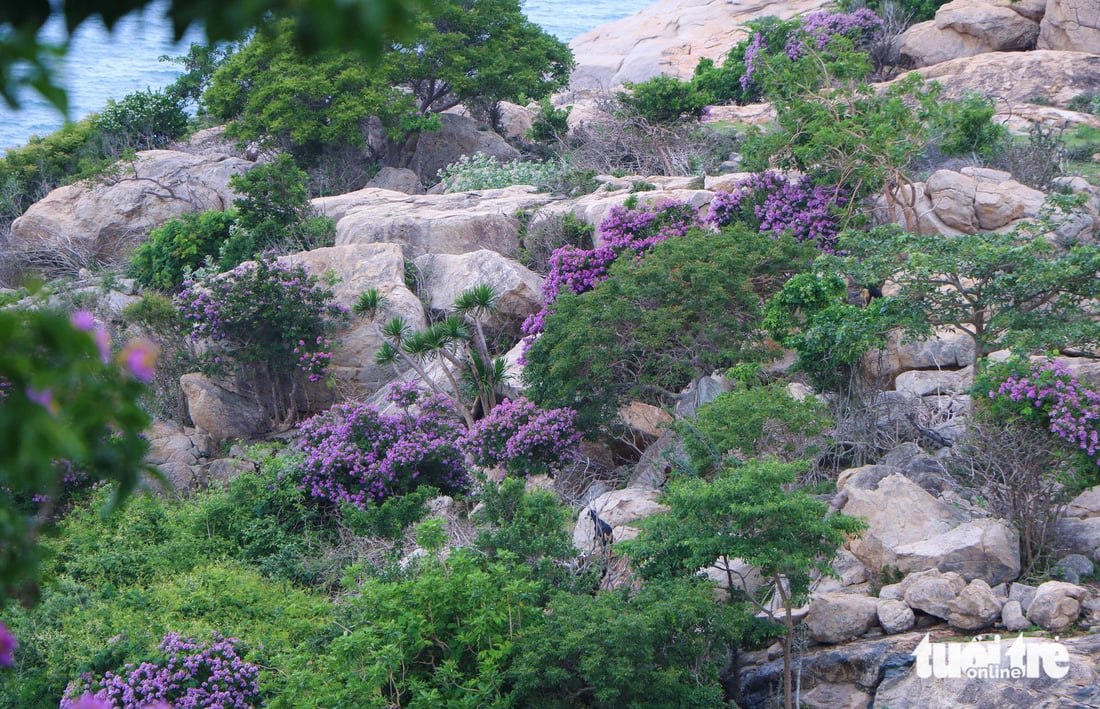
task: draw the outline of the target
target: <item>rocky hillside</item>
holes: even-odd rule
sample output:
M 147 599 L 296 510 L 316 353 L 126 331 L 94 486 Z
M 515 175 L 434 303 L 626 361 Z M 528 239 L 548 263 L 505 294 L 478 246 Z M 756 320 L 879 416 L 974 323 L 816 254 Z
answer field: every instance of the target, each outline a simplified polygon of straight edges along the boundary
M 974 319 L 943 318 L 918 336 L 893 328 L 853 365 L 860 409 L 793 366 L 800 353 L 769 339 L 768 360 L 756 367 L 785 399 L 819 401 L 832 413 L 812 499 L 865 524 L 812 579 L 808 598 L 782 606 L 784 580 L 738 558 L 718 558 L 695 569 L 715 582 L 726 598 L 763 597 L 757 616 L 788 619 L 800 707 L 1100 706 L 1100 643 L 1092 631 L 1100 628 L 1100 486 L 1074 488 L 1045 469 L 1031 472 L 1049 486 L 1028 499 L 1049 502 L 1044 508 L 1005 510 L 1024 498 L 1009 494 L 1024 484 L 1003 471 L 1026 451 L 1010 451 L 985 467 L 975 451 L 977 382 L 993 363 L 1010 360 L 1009 351 L 983 352 Z M 424 190 L 424 177 L 476 151 L 507 159 L 519 153 L 463 115 L 446 114 L 444 138 L 422 141 L 412 170 L 387 169 L 363 190 L 312 199 L 311 208 L 336 226 L 333 245 L 283 254 L 277 262 L 331 283 L 334 302 L 350 315 L 332 335 L 328 385 L 304 383 L 292 392 L 294 416 L 304 418 L 347 401 L 396 408 L 389 385 L 425 377 L 407 367 L 398 375 L 386 349 L 443 321 L 472 284 L 491 286 L 496 302 L 466 323 L 489 331 L 504 374 L 495 394 L 516 399 L 528 388 L 521 338 L 526 322 L 554 305 L 562 277 L 536 237 L 567 223 L 593 234 L 586 255 L 620 247 L 605 219 L 627 212 L 649 219 L 674 203 L 710 230 L 721 206 L 755 177 L 730 163 L 715 175 L 597 175 L 591 193 L 571 197 L 522 185 L 464 191 Z M 994 122 L 1022 134 L 1035 127 L 1100 129 L 1100 116 L 1068 108 L 1075 97 L 1100 92 L 1100 10 L 1089 0 L 956 0 L 889 41 L 896 67 L 942 83 L 944 101 L 979 93 L 993 100 Z M 527 487 L 553 489 L 571 505 L 574 565 L 599 565 L 601 592 L 649 584 L 618 546 L 652 530 L 640 521 L 669 511 L 669 480 L 693 463 L 689 430 L 701 410 L 746 387 L 728 366 L 699 372 L 686 388 L 618 403 L 614 426 L 594 431 L 582 448 L 584 464 L 552 479 L 532 475 Z M 31 262 L 73 268 L 120 260 L 155 227 L 180 214 L 227 208 L 234 198 L 229 179 L 254 168 L 255 162 L 219 151 L 220 141 L 205 134 L 176 150 L 142 151 L 116 179 L 55 189 L 12 224 L 8 248 Z M 946 158 L 872 193 L 856 207 L 868 226 L 898 225 L 921 236 L 947 241 L 985 234 L 1030 234 L 1050 255 L 1100 244 L 1100 186 L 1082 176 L 1060 175 L 1043 191 L 1008 171 Z M 688 79 L 700 57 L 719 59 L 744 37 L 743 24 L 769 15 L 789 19 L 823 8 L 817 0 L 665 0 L 573 41 L 578 67 L 556 105 L 573 107 L 570 126 L 580 132 L 599 92 L 664 74 Z M 254 473 L 260 464 L 235 443 L 294 434 L 273 425 L 267 392 L 257 392 L 242 373 L 196 370 L 178 376 L 183 416 L 158 420 L 150 432 L 151 458 L 181 496 Z M 722 672 L 726 699 L 747 707 L 770 707 L 784 681 L 785 646 L 778 642 L 740 653 Z M 126 308 L 140 301 L 144 290 L 129 277 L 98 281 L 86 271 L 55 296 L 72 304 L 94 301 L 98 319 L 115 328 L 126 327 Z M 1100 396 L 1100 364 L 1073 340 L 1048 360 L 1034 350 L 1030 363 L 1053 368 L 1089 401 Z M 1031 657 L 1026 672 L 992 678 L 977 672 L 949 678 L 930 647 L 971 641 L 975 667 L 995 671 Z M 879 282 L 851 282 L 846 307 L 865 310 L 905 292 L 906 279 L 896 274 Z M 455 548 L 474 545 L 471 517 L 443 497 L 433 513 Z M 711 107 L 707 125 L 769 124 L 776 115 L 764 104 Z M 456 401 L 464 395 L 457 363 L 438 355 L 420 362 Z M 407 326 L 400 338 L 363 313 L 362 296 L 370 291 L 384 300 L 386 314 Z M 960 282 L 935 282 L 969 300 L 984 274 L 965 273 Z M 422 534 L 400 563 L 439 552 Z M 535 111 L 514 106 L 508 113 L 518 125 L 530 125 Z M 1044 297 L 1037 314 L 1060 294 L 1055 273 Z M 716 452 L 723 464 L 752 457 L 734 450 Z M 1051 194 L 1069 203 L 1051 220 Z M 1028 524 L 1029 516 L 1049 519 L 1048 528 Z M 910 307 L 931 310 L 932 295 Z M 1033 658 L 1060 652 L 1048 665 Z

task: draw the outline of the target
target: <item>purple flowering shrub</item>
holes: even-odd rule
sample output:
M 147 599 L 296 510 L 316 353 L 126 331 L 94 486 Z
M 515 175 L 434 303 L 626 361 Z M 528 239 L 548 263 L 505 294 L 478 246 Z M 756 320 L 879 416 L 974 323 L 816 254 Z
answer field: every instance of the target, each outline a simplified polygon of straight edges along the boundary
M 1096 465 L 1100 465 L 1097 454 L 1100 449 L 1100 393 L 1082 384 L 1065 365 L 1051 358 L 1034 362 L 1017 361 L 993 366 L 975 385 L 976 393 L 987 393 L 994 413 L 1004 417 L 1014 417 L 1038 423 L 1080 452 Z
M 883 22 L 873 11 L 861 9 L 851 13 L 832 13 L 821 11 L 786 21 L 771 17 L 762 18 L 748 23 L 749 36 L 731 49 L 723 65 L 717 68 L 712 60 L 704 59 L 697 66 L 692 83 L 713 103 L 750 103 L 763 99 L 761 71 L 775 59 L 796 60 L 812 52 L 818 53 L 826 64 L 832 64 L 841 52 L 833 41 L 838 38 L 858 51 L 864 51 L 881 33 Z M 786 77 L 780 77 L 780 83 L 790 83 Z
M 78 709 L 82 707 L 110 707 L 114 709 L 141 709 L 162 703 L 177 709 L 197 709 L 209 707 L 228 709 L 250 709 L 262 704 L 257 680 L 259 668 L 239 657 L 235 644 L 237 640 L 216 635 L 209 647 L 169 632 L 158 647 L 163 656 L 159 661 L 128 664 L 120 674 L 107 671 L 101 679 L 87 676 L 70 683 L 59 709 Z
M 18 647 L 18 641 L 2 622 L 0 622 L 0 667 L 11 667 L 14 663 L 14 656 L 15 652 Z
M 300 424 L 299 429 L 303 436 L 300 445 L 305 454 L 301 487 L 311 496 L 337 504 L 351 504 L 360 508 L 406 493 L 423 484 L 431 485 L 445 492 L 463 490 L 467 485 L 467 475 L 459 442 L 466 428 L 452 405 L 439 395 L 424 398 L 409 385 L 395 385 L 390 392 L 390 400 L 402 407 L 402 414 L 386 414 L 369 405 L 353 402 L 341 404 Z
M 545 319 L 552 310 L 553 302 L 563 293 L 581 294 L 590 290 L 607 278 L 610 267 L 621 255 L 640 257 L 656 244 L 671 238 L 686 235 L 691 229 L 702 226 L 696 209 L 690 205 L 675 201 L 666 201 L 647 207 L 636 208 L 625 205 L 616 205 L 610 209 L 597 230 L 599 246 L 592 249 L 583 249 L 570 245 L 556 249 L 549 259 L 550 269 L 543 286 L 545 304 L 542 309 L 525 320 L 521 331 L 530 338 L 542 331 Z
M 199 282 L 188 281 L 175 300 L 190 328 L 191 341 L 210 343 L 201 356 L 209 372 L 220 373 L 233 363 L 252 378 L 255 391 L 275 390 L 274 413 L 277 418 L 289 414 L 295 377 L 304 372 L 312 382 L 325 378 L 331 356 L 331 343 L 327 336 L 348 313 L 332 302 L 333 292 L 323 287 L 300 266 L 289 267 L 264 258 L 254 262 L 247 262 L 226 273 L 208 277 Z
M 779 234 L 789 231 L 796 240 L 813 242 L 826 253 L 832 253 L 841 225 L 834 212 L 847 204 L 847 194 L 841 187 L 816 185 L 807 177 L 786 177 L 774 170 L 752 175 L 738 182 L 732 191 L 715 193 L 706 222 L 718 228 L 740 221 L 763 233 Z
M 488 468 L 502 465 L 508 474 L 520 476 L 549 473 L 572 460 L 577 453 L 581 435 L 574 427 L 575 412 L 567 408 L 544 410 L 522 397 L 514 401 L 506 400 L 493 409 L 489 415 L 475 423 L 462 441 L 463 448 L 474 464 Z

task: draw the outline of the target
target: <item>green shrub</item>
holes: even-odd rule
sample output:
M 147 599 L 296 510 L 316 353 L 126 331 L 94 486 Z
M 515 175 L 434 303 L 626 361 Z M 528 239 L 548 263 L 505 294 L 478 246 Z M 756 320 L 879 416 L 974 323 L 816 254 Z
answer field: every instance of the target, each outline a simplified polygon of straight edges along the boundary
M 244 173 L 232 176 L 229 186 L 241 195 L 234 203 L 236 214 L 236 227 L 222 244 L 218 266 L 226 271 L 269 250 L 297 251 L 330 246 L 334 243 L 335 226 L 331 219 L 316 215 L 309 200 L 307 174 L 299 168 L 289 154 L 283 153 L 271 162 L 262 164 Z
M 169 220 L 151 232 L 147 240 L 141 243 L 131 254 L 130 273 L 140 284 L 168 291 L 174 291 L 180 288 L 188 271 L 200 268 L 207 258 L 217 258 L 224 244 L 230 239 L 238 219 L 235 211 L 208 211 L 199 213 L 187 213 Z
M 993 156 L 1001 147 L 1008 133 L 1007 128 L 1003 125 L 992 121 L 995 111 L 994 101 L 990 98 L 976 93 L 969 93 L 960 100 L 945 102 L 942 106 L 942 112 L 935 121 L 941 132 L 939 147 L 944 154 L 950 156 L 958 156 L 977 155 L 988 158 Z
M 501 162 L 486 154 L 478 152 L 472 156 L 463 156 L 457 161 L 440 170 L 439 177 L 447 193 L 500 188 L 516 185 L 533 185 L 537 187 L 550 185 L 561 171 L 561 166 L 553 162 L 525 162 L 521 161 Z
M 707 708 L 726 706 L 718 674 L 725 669 L 731 649 L 739 643 L 741 631 L 749 624 L 745 612 L 715 603 L 713 587 L 698 579 L 684 579 L 645 582 L 636 593 L 625 590 L 586 595 L 557 595 L 547 606 L 544 621 L 526 631 L 508 674 L 515 687 L 509 698 L 518 706 L 546 709 L 585 706 L 607 709 L 618 707 L 680 708 L 687 707 Z
M 654 403 L 670 403 L 678 391 L 700 374 L 760 357 L 764 349 L 759 334 L 762 299 L 781 284 L 784 276 L 806 259 L 812 247 L 797 244 L 787 236 L 775 239 L 736 225 L 718 234 L 691 233 L 658 243 L 643 258 L 617 258 L 609 269 L 610 276 L 583 294 L 559 293 L 539 338 L 528 348 L 524 375 L 529 384 L 528 396 L 542 408 L 572 407 L 578 412 L 577 427 L 589 431 L 612 420 L 619 406 L 632 397 Z
M 166 92 L 147 90 L 129 94 L 117 102 L 111 98 L 104 109 L 92 120 L 96 129 L 103 132 L 115 150 L 145 150 L 163 147 L 186 133 L 188 120 L 180 99 Z
M 696 120 L 702 117 L 708 98 L 692 82 L 684 82 L 662 74 L 643 82 L 627 85 L 629 93 L 620 94 L 620 98 L 625 105 L 649 122 L 655 124 L 671 124 Z
M 1084 92 L 1074 97 L 1068 102 L 1067 107 L 1072 110 L 1100 115 L 1100 92 Z
M 722 394 L 698 410 L 694 421 L 682 421 L 677 424 L 693 466 L 698 474 L 712 474 L 724 464 L 728 455 L 741 460 L 766 455 L 773 455 L 787 461 L 811 458 L 820 451 L 824 434 L 833 424 L 828 415 L 828 406 L 812 397 L 797 401 L 790 396 L 784 383 L 778 382 L 766 386 L 740 387 Z

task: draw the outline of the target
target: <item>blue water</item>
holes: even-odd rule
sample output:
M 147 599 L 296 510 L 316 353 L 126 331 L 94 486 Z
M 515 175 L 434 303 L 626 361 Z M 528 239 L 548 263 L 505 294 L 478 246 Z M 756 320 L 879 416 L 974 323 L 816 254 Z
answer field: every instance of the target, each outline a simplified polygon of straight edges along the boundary
M 185 55 L 190 43 L 202 40 L 201 32 L 195 29 L 179 43 L 173 43 L 170 23 L 164 16 L 166 1 L 149 5 L 144 13 L 136 13 L 121 19 L 110 33 L 96 18 L 82 25 L 74 36 L 60 71 L 61 83 L 68 90 L 71 118 L 80 118 L 102 109 L 108 99 L 119 99 L 133 92 L 160 88 L 172 82 L 179 74 L 178 64 L 158 61 L 161 56 L 175 57 Z M 600 25 L 638 12 L 649 3 L 645 0 L 524 0 L 522 5 L 529 18 L 565 42 Z M 0 100 L 0 151 L 22 145 L 33 135 L 44 136 L 60 127 L 63 119 L 57 111 L 34 93 L 28 92 L 22 96 L 22 109 L 13 112 Z M 63 37 L 61 18 L 53 18 L 44 29 L 43 39 L 58 41 Z

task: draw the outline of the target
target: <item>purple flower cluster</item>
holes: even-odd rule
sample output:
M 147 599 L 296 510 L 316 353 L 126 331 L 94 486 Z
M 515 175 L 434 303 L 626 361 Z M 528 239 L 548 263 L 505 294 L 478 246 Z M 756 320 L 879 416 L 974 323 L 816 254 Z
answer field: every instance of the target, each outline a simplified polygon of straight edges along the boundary
M 242 264 L 229 272 L 206 278 L 202 282 L 187 281 L 175 302 L 191 326 L 192 341 L 208 340 L 215 345 L 206 355 L 209 364 L 216 364 L 227 357 L 242 365 L 264 363 L 279 371 L 305 370 L 313 381 L 324 378 L 331 355 L 331 343 L 324 335 L 338 319 L 346 318 L 346 310 L 331 303 L 332 292 L 319 286 L 317 278 L 309 275 L 302 266 L 288 267 L 267 259 Z
M 511 475 L 528 475 L 549 472 L 572 460 L 577 454 L 581 436 L 574 427 L 575 411 L 565 408 L 542 410 L 523 397 L 514 401 L 506 400 L 493 409 L 488 416 L 478 421 L 463 440 L 463 448 L 474 464 L 488 468 L 502 465 Z
M 1100 433 L 1097 426 L 1100 421 L 1100 393 L 1081 384 L 1066 366 L 1050 358 L 1032 364 L 1028 373 L 1024 376 L 1012 375 L 1006 378 L 995 391 L 988 393 L 991 400 L 1003 395 L 1015 402 L 1027 401 L 1047 416 L 1050 432 L 1082 450 L 1090 457 L 1095 457 L 1100 447 Z
M 1 621 L 0 623 L 0 666 L 7 667 L 11 667 L 14 663 L 14 653 L 18 646 L 18 642 L 14 636 Z
M 740 85 L 743 91 L 748 91 L 752 83 L 752 78 L 755 68 L 755 64 L 759 55 L 767 49 L 767 44 L 764 36 L 761 32 L 755 31 L 752 36 L 744 54 L 744 62 L 745 68 L 743 73 L 740 78 Z
M 790 58 L 797 59 L 805 53 L 807 45 L 818 51 L 824 50 L 835 36 L 844 36 L 859 45 L 873 38 L 882 28 L 883 20 L 871 10 L 862 8 L 851 13 L 831 13 L 824 11 L 811 12 L 803 17 L 799 33 L 792 36 L 788 41 L 785 51 Z
M 843 207 L 847 202 L 847 194 L 842 188 L 815 185 L 806 177 L 787 178 L 774 170 L 752 175 L 738 182 L 732 191 L 715 193 L 706 222 L 720 228 L 736 221 L 744 221 L 761 232 L 779 234 L 789 231 L 798 241 L 813 241 L 825 252 L 832 253 L 840 225 L 833 213 L 834 208 Z
M 198 709 L 208 707 L 218 707 L 226 709 L 250 709 L 261 704 L 257 679 L 260 668 L 239 658 L 235 646 L 236 640 L 215 635 L 213 643 L 208 647 L 170 632 L 158 646 L 165 659 L 158 662 L 144 662 L 138 665 L 127 665 L 122 675 L 108 672 L 99 681 L 87 676 L 70 684 L 58 709 L 145 709 L 156 706 L 169 706 L 175 709 Z
M 607 278 L 612 263 L 624 254 L 640 257 L 656 244 L 673 237 L 684 236 L 690 229 L 702 226 L 696 209 L 690 205 L 675 201 L 664 201 L 647 208 L 629 208 L 620 204 L 611 208 L 597 230 L 600 245 L 593 249 L 587 250 L 568 245 L 557 249 L 549 259 L 550 269 L 543 286 L 545 304 L 539 312 L 528 317 L 523 324 L 522 331 L 528 338 L 528 342 L 541 331 L 555 301 L 561 293 L 581 294 L 588 291 Z
M 418 402 L 407 386 L 391 390 L 391 399 L 407 405 L 419 404 L 416 414 L 407 409 L 402 415 L 383 414 L 371 406 L 359 403 L 343 403 L 299 425 L 303 438 L 300 444 L 306 455 L 301 487 L 313 497 L 339 504 L 349 503 L 361 508 L 410 491 L 420 484 L 434 485 L 445 491 L 464 490 L 468 482 L 462 453 L 459 444 L 464 426 L 451 405 L 443 397 L 433 396 Z

